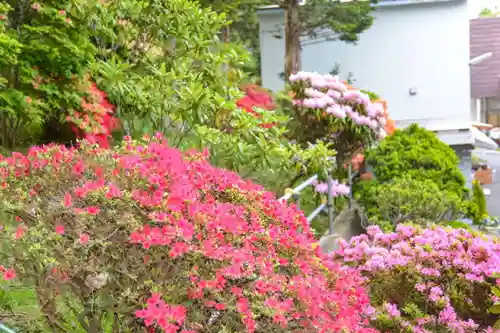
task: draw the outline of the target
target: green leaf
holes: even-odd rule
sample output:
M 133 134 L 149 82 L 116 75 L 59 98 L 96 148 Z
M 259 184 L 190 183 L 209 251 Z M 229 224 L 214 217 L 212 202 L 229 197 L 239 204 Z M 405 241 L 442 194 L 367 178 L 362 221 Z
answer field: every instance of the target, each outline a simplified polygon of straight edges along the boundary
M 493 314 L 500 314 L 500 304 L 496 304 L 490 308 L 489 311 Z

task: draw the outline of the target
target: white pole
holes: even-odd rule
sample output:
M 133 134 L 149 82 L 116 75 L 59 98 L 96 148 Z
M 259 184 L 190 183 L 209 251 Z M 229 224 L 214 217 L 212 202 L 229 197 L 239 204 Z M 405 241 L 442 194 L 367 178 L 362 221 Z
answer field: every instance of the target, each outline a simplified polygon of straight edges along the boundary
M 475 65 L 480 63 L 484 61 L 485 60 L 489 59 L 493 54 L 492 52 L 489 52 L 482 54 L 474 58 L 469 60 L 469 65 Z
M 476 121 L 478 122 L 482 122 L 481 119 L 481 100 L 482 99 L 478 98 L 476 100 Z

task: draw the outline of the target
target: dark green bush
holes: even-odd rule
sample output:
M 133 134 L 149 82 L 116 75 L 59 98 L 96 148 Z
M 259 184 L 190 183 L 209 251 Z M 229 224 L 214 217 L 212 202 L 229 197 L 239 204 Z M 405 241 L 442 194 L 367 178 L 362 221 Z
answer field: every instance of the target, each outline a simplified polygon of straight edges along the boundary
M 456 218 L 460 215 L 461 207 L 461 200 L 457 194 L 447 191 L 442 191 L 433 181 L 424 179 L 416 179 L 409 176 L 405 176 L 386 182 L 374 181 L 363 183 L 361 194 L 358 199 L 367 208 L 367 213 L 371 221 L 377 223 L 384 229 L 388 229 L 401 223 L 411 222 L 423 225 L 432 222 L 448 221 Z
M 392 136 L 388 137 L 373 149 L 368 151 L 366 157 L 367 163 L 373 167 L 375 175 L 378 181 L 385 182 L 406 175 L 418 180 L 431 180 L 442 190 L 454 193 L 461 197 L 466 193 L 465 184 L 465 178 L 458 167 L 459 160 L 453 149 L 443 142 L 432 132 L 413 124 L 405 129 L 396 131 Z
M 461 215 L 474 216 L 477 211 L 477 205 L 468 200 L 469 191 L 465 186 L 465 179 L 459 167 L 459 160 L 453 149 L 439 139 L 434 133 L 414 124 L 403 130 L 399 130 L 384 140 L 376 147 L 366 152 L 366 161 L 372 167 L 376 180 L 357 184 L 355 191 L 359 201 L 365 208 L 371 221 L 379 225 L 384 229 L 390 229 L 399 223 L 411 221 L 420 224 L 454 220 Z

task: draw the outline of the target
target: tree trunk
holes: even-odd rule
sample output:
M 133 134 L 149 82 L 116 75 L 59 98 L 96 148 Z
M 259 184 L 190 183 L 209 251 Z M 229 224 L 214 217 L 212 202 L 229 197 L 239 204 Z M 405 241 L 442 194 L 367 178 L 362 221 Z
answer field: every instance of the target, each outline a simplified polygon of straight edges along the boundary
M 285 77 L 285 81 L 288 81 L 291 74 L 297 73 L 300 69 L 300 58 L 301 53 L 300 40 L 300 30 L 299 7 L 298 0 L 287 0 L 285 11 L 285 71 L 284 69 Z
M 225 43 L 229 43 L 230 41 L 230 27 L 228 26 L 226 26 L 223 31 L 223 38 Z

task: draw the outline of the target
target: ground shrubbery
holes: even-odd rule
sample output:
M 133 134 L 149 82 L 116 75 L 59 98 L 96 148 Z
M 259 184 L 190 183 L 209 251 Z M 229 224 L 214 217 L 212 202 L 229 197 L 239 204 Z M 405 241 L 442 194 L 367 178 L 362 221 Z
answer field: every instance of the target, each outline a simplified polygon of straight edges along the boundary
M 10 240 L 2 244 L 4 279 L 33 285 L 43 314 L 54 332 L 76 331 L 63 325 L 67 312 L 74 312 L 85 332 L 102 331 L 103 317 L 119 332 L 138 332 L 146 325 L 152 333 L 161 329 L 167 332 L 334 332 L 344 328 L 352 332 L 373 332 L 364 326 L 363 310 L 368 307 L 368 296 L 360 286 L 360 278 L 356 271 L 326 260 L 313 245 L 314 240 L 304 215 L 274 199 L 273 195 L 227 171 L 212 167 L 202 154 L 194 152 L 185 154 L 171 148 L 160 137 L 143 144 L 128 141 L 115 150 L 95 149 L 86 144 L 72 150 L 59 146 L 33 147 L 27 155 L 15 154 L 0 161 L 1 188 L 0 193 L 1 208 L 16 218 L 3 232 Z
M 417 125 L 413 124 L 403 130 L 397 131 L 366 154 L 366 160 L 373 168 L 375 175 L 379 181 L 383 182 L 401 177 L 401 175 L 406 175 L 416 179 L 426 179 L 434 181 L 440 189 L 461 195 L 465 192 L 465 178 L 458 167 L 459 163 L 459 159 L 451 147 L 439 139 L 436 134 Z
M 375 327 L 385 332 L 413 332 L 417 333 L 434 332 L 442 333 L 449 332 L 464 333 L 489 332 L 496 319 L 488 310 L 498 298 L 491 289 L 500 283 L 497 275 L 500 271 L 500 244 L 497 239 L 492 239 L 469 232 L 464 229 L 447 229 L 435 227 L 425 229 L 407 225 L 398 225 L 396 232 L 384 234 L 377 226 L 370 226 L 368 234 L 353 238 L 350 242 L 343 242 L 337 256 L 349 264 L 361 270 L 368 279 L 372 300 L 372 321 Z
M 480 224 L 488 217 L 487 204 L 485 195 L 482 187 L 479 181 L 474 180 L 472 190 L 472 200 L 473 204 L 471 206 L 471 216 L 474 224 Z
M 473 204 L 468 199 L 468 191 L 465 186 L 465 179 L 459 167 L 459 160 L 453 149 L 439 139 L 434 133 L 414 124 L 403 130 L 398 130 L 391 136 L 380 142 L 378 146 L 368 151 L 366 157 L 366 162 L 372 167 L 376 181 L 363 181 L 356 187 L 356 195 L 358 199 L 365 207 L 371 221 L 384 226 L 389 226 L 403 222 L 411 221 L 423 224 L 439 222 L 445 220 L 452 220 L 464 215 L 470 215 L 474 209 Z M 394 200 L 386 200 L 382 199 L 392 196 Z
M 424 179 L 415 179 L 408 176 L 404 176 L 390 181 L 384 182 L 372 181 L 364 184 L 362 201 L 368 206 L 367 213 L 371 218 L 371 222 L 379 224 L 383 229 L 391 231 L 398 224 L 411 221 L 416 224 L 425 225 L 429 223 L 436 223 L 449 221 L 453 220 L 460 215 L 461 208 L 461 201 L 458 195 L 443 191 L 432 180 Z

